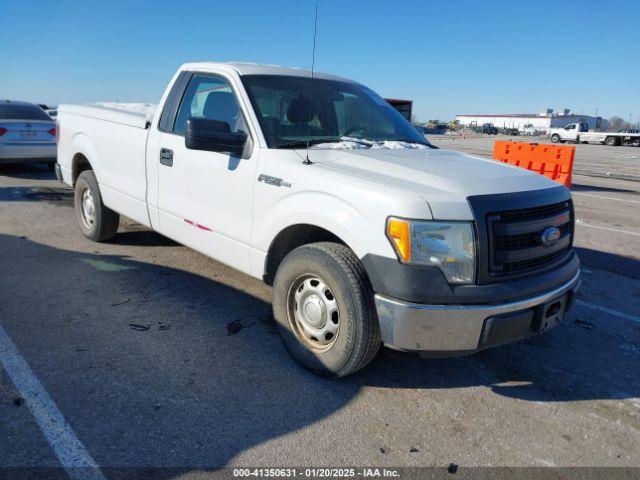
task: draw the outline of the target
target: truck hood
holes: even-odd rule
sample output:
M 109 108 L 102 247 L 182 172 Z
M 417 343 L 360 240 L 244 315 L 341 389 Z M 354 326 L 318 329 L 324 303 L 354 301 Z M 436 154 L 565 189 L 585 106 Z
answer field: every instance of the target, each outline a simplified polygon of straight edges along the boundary
M 540 190 L 557 187 L 557 183 L 543 176 L 524 169 L 483 158 L 450 150 L 434 149 L 396 149 L 331 150 L 311 149 L 309 158 L 319 166 L 381 184 L 407 192 L 413 192 L 421 196 L 428 203 L 434 218 L 443 219 L 472 219 L 467 200 L 469 196 Z

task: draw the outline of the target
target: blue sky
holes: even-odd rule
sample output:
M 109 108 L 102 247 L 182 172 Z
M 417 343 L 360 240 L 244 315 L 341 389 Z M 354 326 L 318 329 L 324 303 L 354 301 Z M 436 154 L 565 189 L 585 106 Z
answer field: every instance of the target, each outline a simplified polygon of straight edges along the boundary
M 359 80 L 384 96 L 414 99 L 414 112 L 420 120 L 453 118 L 456 113 L 501 113 L 538 112 L 545 108 L 570 108 L 575 112 L 594 113 L 596 106 L 603 117 L 617 115 L 637 121 L 640 114 L 640 1 L 616 1 L 613 15 L 602 1 L 397 1 L 353 1 L 319 0 L 317 69 Z M 289 1 L 142 1 L 130 0 L 90 1 L 0 1 L 0 97 L 57 104 L 106 100 L 157 102 L 170 76 L 182 62 L 208 60 L 261 62 L 309 68 L 311 55 L 314 0 Z

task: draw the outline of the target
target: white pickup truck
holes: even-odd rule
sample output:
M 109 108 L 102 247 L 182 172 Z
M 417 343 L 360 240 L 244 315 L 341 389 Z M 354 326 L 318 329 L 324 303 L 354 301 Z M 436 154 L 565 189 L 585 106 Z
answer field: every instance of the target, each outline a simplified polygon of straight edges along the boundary
M 579 261 L 573 249 L 574 216 L 570 190 L 540 175 L 489 160 L 431 146 L 395 109 L 367 87 L 347 79 L 290 68 L 236 63 L 196 63 L 183 65 L 170 82 L 155 113 L 129 112 L 105 106 L 60 106 L 57 177 L 75 188 L 75 202 L 80 231 L 92 241 L 107 241 L 117 234 L 120 213 L 202 253 L 273 285 L 273 311 L 283 342 L 295 359 L 308 369 L 325 376 L 342 377 L 368 365 L 381 345 L 429 356 L 462 355 L 539 334 L 560 321 L 573 302 L 579 285 Z
M 604 144 L 610 146 L 616 146 L 624 144 L 640 146 L 640 133 L 622 132 L 590 132 L 587 123 L 581 122 L 569 124 L 559 128 L 551 128 L 547 131 L 547 135 L 553 143 L 562 143 L 568 141 L 578 143 L 595 143 Z

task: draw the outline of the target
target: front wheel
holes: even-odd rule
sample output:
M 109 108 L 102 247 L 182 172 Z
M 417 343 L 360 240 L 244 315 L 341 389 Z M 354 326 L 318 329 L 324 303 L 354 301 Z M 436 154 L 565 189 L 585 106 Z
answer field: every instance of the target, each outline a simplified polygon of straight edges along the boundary
M 317 374 L 330 377 L 342 377 L 360 370 L 373 360 L 381 345 L 380 332 L 371 287 L 361 262 L 349 248 L 341 244 L 322 242 L 299 247 L 287 255 L 278 269 L 274 283 L 273 313 L 278 326 L 278 330 L 285 347 L 298 363 Z
M 100 242 L 110 240 L 116 235 L 119 223 L 119 214 L 110 209 L 103 204 L 97 180 L 92 170 L 85 170 L 79 175 L 75 185 L 74 201 L 76 214 L 82 234 L 87 238 L 93 241 Z

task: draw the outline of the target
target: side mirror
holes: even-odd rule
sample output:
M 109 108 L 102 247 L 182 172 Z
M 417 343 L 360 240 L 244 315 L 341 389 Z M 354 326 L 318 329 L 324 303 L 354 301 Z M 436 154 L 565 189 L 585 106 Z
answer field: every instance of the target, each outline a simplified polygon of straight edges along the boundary
M 185 145 L 187 149 L 229 153 L 234 155 L 241 156 L 247 139 L 247 134 L 243 132 L 231 132 L 228 122 L 207 119 L 191 117 L 187 119 L 185 141 Z

